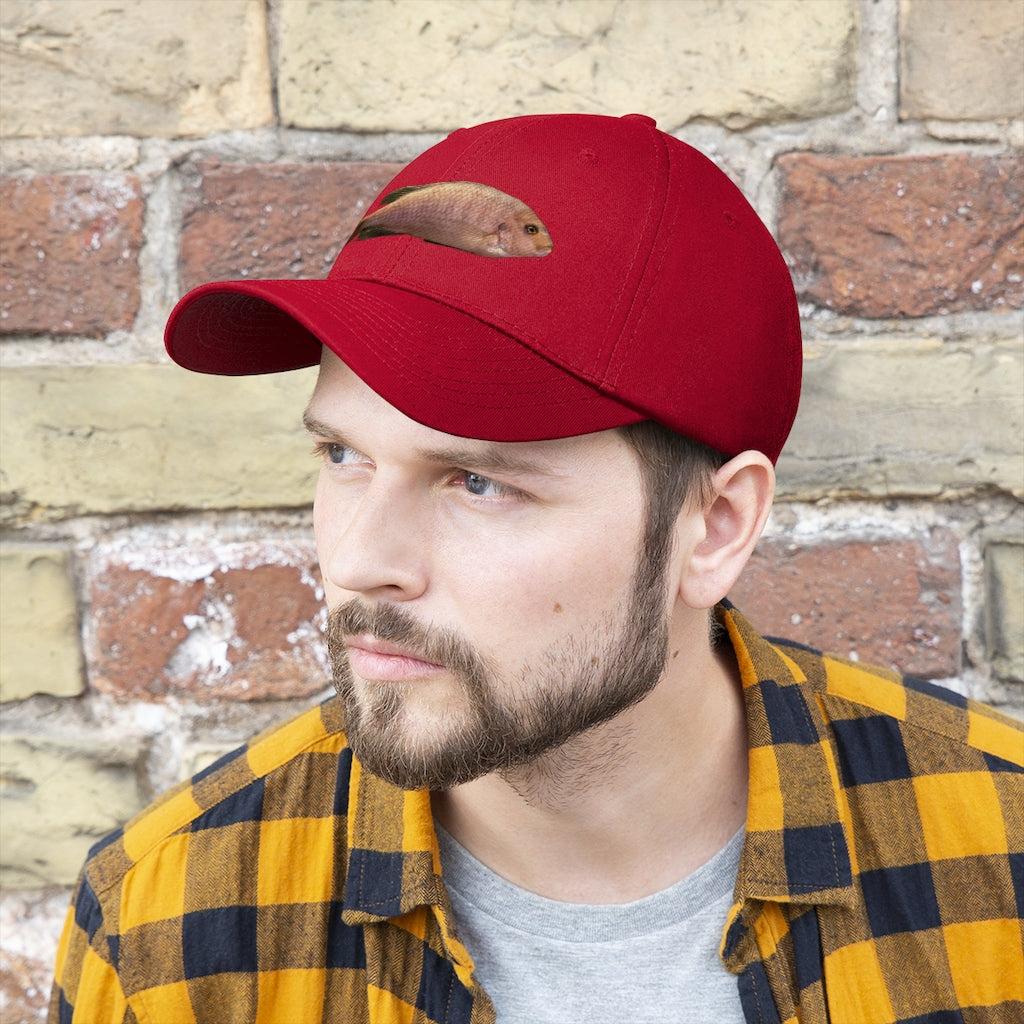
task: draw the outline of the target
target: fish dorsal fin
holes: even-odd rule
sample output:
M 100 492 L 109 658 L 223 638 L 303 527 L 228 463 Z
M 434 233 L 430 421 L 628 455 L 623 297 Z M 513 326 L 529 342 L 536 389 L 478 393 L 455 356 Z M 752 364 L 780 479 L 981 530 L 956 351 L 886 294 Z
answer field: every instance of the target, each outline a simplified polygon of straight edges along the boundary
M 429 187 L 431 185 L 410 185 L 395 190 L 389 193 L 381 199 L 381 205 L 388 205 L 407 195 Z

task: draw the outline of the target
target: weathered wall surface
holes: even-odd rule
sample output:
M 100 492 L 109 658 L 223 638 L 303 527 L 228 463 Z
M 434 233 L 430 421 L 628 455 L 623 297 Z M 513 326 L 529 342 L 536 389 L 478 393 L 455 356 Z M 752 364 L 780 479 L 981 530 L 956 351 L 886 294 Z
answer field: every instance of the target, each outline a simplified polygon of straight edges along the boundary
M 593 0 L 332 0 L 6 0 L 0 8 L 2 470 L 0 848 L 0 1013 L 5 1021 L 38 1020 L 68 889 L 89 844 L 162 790 L 266 725 L 324 694 L 321 599 L 308 514 L 315 468 L 297 421 L 312 380 L 309 372 L 246 380 L 199 378 L 167 364 L 160 337 L 169 308 L 187 286 L 217 277 L 321 276 L 362 210 L 399 165 L 455 126 L 536 111 L 646 112 L 718 161 L 752 199 L 784 248 L 798 286 L 806 333 L 806 397 L 780 466 L 780 499 L 767 534 L 734 598 L 765 630 L 908 670 L 1024 715 L 1024 420 L 1022 164 L 1024 5 L 1018 0 Z

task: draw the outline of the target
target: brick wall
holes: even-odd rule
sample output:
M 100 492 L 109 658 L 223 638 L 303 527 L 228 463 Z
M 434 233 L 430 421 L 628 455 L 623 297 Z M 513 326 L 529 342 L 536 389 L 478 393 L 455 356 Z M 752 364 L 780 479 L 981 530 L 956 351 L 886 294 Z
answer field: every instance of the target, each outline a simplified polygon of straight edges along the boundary
M 718 161 L 750 197 L 783 245 L 798 285 L 806 333 L 806 385 L 801 414 L 779 466 L 780 497 L 766 536 L 734 598 L 763 629 L 920 674 L 1024 715 L 1024 362 L 1021 343 L 1024 279 L 1021 186 L 1024 7 L 1019 0 L 653 0 L 574 2 L 200 0 L 6 0 L 3 6 L 0 351 L 2 355 L 2 787 L 0 791 L 0 1013 L 5 1021 L 38 1020 L 68 889 L 88 845 L 170 784 L 324 692 L 320 597 L 308 512 L 315 468 L 297 420 L 312 381 L 309 373 L 236 380 L 195 377 L 167 364 L 160 341 L 164 318 L 183 289 L 208 278 L 323 275 L 361 210 L 399 165 L 458 125 L 526 111 L 647 112 Z

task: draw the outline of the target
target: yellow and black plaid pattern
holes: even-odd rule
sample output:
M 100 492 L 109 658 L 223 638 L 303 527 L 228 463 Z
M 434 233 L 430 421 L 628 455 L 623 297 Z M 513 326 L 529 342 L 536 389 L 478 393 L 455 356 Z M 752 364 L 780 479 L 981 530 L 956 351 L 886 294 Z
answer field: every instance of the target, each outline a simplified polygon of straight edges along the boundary
M 1007 718 L 942 690 L 760 637 L 726 604 L 719 611 L 736 651 L 746 695 L 750 744 L 750 803 L 734 905 L 724 931 L 723 959 L 737 979 L 749 1023 L 968 1024 L 1024 1019 L 1024 823 L 1024 730 Z M 427 794 L 401 791 L 362 771 L 344 743 L 339 704 L 332 700 L 257 739 L 177 789 L 94 849 L 83 870 L 60 945 L 50 1022 L 168 1024 L 363 1024 L 481 1024 L 494 1021 L 493 1007 L 472 977 L 473 962 L 453 931 Z M 666 1022 L 681 1016 L 666 1006 Z
M 834 1024 L 980 1024 L 1024 1020 L 1024 730 L 1019 723 L 942 688 L 831 657 L 782 641 L 767 643 L 728 604 L 720 611 L 739 659 L 747 710 L 751 773 L 747 833 L 722 952 L 728 968 L 738 974 L 748 1022 L 828 1021 Z
M 50 1010 L 50 1021 L 102 1024 L 125 1021 L 143 1024 L 259 1024 L 443 1022 L 470 1024 L 494 1020 L 490 1002 L 471 981 L 469 956 L 452 934 L 427 793 L 406 793 L 362 772 L 344 742 L 339 701 L 330 701 L 263 735 L 173 791 L 91 852 L 78 886 L 58 952 L 57 979 Z

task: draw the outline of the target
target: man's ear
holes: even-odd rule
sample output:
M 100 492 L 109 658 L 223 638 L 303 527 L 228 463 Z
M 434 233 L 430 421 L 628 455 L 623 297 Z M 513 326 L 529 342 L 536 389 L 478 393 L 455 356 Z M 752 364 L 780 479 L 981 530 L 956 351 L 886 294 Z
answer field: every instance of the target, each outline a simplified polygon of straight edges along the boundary
M 709 608 L 726 596 L 739 576 L 763 530 L 770 512 L 775 488 L 775 476 L 773 464 L 763 453 L 751 450 L 740 454 L 721 467 L 712 478 L 712 501 L 703 508 L 684 511 L 679 520 L 679 550 L 685 557 L 680 569 L 680 597 L 688 607 L 699 609 Z

